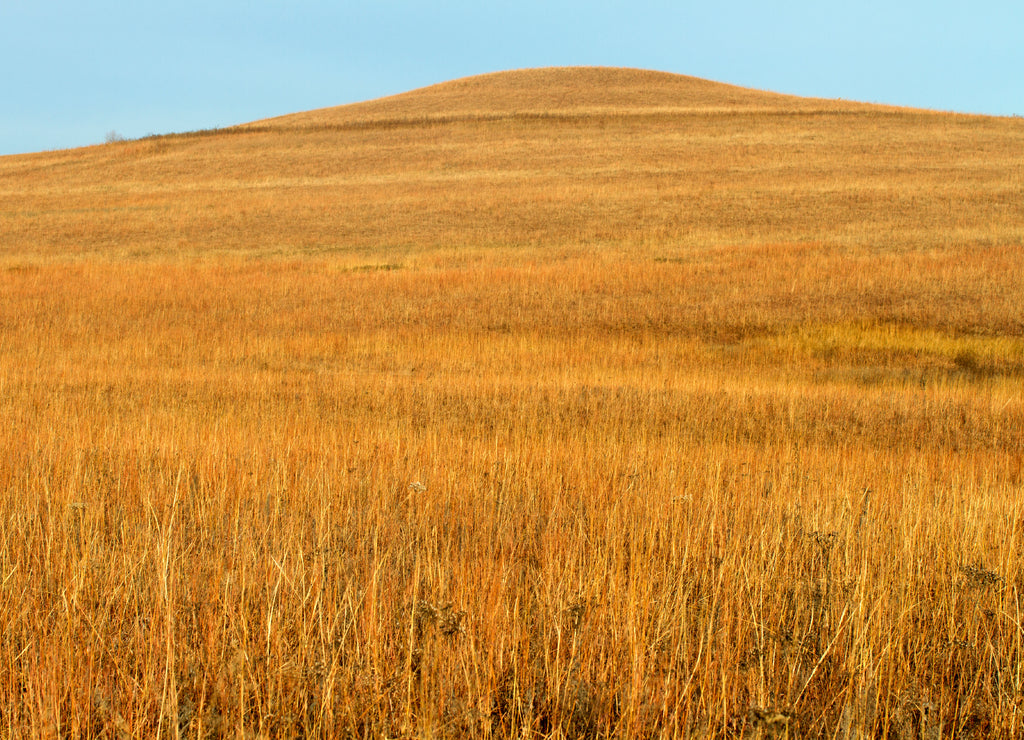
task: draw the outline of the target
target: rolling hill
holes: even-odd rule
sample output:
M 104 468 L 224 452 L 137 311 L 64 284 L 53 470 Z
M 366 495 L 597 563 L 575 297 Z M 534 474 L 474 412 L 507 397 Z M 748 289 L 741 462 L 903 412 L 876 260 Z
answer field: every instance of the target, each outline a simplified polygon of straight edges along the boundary
M 1020 120 L 971 117 L 781 96 L 666 73 L 584 68 L 508 72 L 454 81 L 385 99 L 279 118 L 221 130 L 0 159 L 4 217 L 0 227 L 0 259 L 159 258 L 224 253 L 255 255 L 330 254 L 389 251 L 399 254 L 468 246 L 637 249 L 667 255 L 719 244 L 814 243 L 877 251 L 924 250 L 1020 240 L 1020 161 L 1024 125 Z
M 862 106 L 834 101 L 799 98 L 744 88 L 676 74 L 634 69 L 581 67 L 577 68 L 551 68 L 494 73 L 450 81 L 391 97 L 350 105 L 295 114 L 249 124 L 276 126 L 340 125 L 377 121 L 410 121 L 432 117 L 441 119 L 519 116 L 648 115 L 660 113 L 693 113 L 721 111 L 855 109 Z

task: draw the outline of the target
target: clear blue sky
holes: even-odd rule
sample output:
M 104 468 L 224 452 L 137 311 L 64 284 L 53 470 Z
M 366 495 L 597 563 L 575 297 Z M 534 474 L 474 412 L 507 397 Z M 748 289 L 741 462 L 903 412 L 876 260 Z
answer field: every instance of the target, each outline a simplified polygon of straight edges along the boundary
M 507 69 L 559 65 L 608 65 L 658 69 L 780 92 L 1000 115 L 1024 114 L 1024 3 L 1019 0 L 803 0 L 695 2 L 527 0 L 488 2 L 482 0 L 431 3 L 394 0 L 331 2 L 324 0 L 137 0 L 0 0 L 0 155 L 101 143 L 110 130 L 129 138 L 221 126 L 282 114 L 374 98 L 458 77 Z

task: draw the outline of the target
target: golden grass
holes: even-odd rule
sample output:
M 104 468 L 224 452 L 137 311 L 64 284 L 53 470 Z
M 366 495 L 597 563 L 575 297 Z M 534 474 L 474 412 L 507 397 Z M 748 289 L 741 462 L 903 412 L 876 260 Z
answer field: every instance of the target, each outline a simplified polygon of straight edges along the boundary
M 12 737 L 465 737 L 1021 737 L 1024 498 L 1024 235 L 1019 122 L 780 97 L 672 76 L 625 70 L 547 70 L 472 78 L 380 101 L 213 132 L 0 159 L 0 703 L 0 733 Z

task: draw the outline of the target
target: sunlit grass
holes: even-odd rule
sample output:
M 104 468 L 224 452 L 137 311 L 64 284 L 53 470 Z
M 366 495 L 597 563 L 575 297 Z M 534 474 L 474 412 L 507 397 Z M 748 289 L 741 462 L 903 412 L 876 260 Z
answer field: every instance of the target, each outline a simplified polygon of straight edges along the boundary
M 577 100 L 581 71 L 484 79 L 491 98 L 474 102 L 475 80 L 347 111 L 323 111 L 230 133 L 172 137 L 0 160 L 0 613 L 0 735 L 15 737 L 1017 737 L 1021 736 L 1024 479 L 1024 281 L 1017 122 L 800 101 L 624 72 Z

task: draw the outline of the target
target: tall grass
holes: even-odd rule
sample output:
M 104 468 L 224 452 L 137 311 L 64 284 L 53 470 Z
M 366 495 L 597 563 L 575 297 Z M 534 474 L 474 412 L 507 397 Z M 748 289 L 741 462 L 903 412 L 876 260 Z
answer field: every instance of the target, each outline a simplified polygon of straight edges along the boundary
M 267 734 L 456 736 L 470 734 L 677 735 L 760 732 L 896 734 L 925 726 L 950 734 L 1014 734 L 1019 694 L 1021 465 L 1024 419 L 1016 345 L 977 337 L 961 340 L 939 315 L 928 334 L 809 321 L 795 333 L 770 312 L 748 323 L 738 300 L 737 323 L 669 311 L 666 291 L 644 287 L 674 265 L 514 266 L 332 272 L 330 263 L 58 267 L 5 272 L 3 395 L 2 555 L 4 643 L 3 720 L 11 735 Z M 957 362 L 965 342 L 990 361 L 986 373 Z M 626 274 L 635 291 L 600 288 Z

